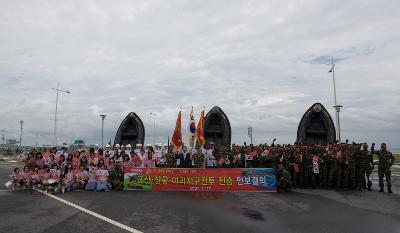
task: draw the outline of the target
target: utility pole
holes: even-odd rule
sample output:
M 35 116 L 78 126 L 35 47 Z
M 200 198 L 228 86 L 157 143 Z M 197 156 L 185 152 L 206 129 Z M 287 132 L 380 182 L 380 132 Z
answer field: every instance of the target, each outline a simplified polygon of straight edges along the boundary
M 56 103 L 55 110 L 54 127 L 53 142 L 53 146 L 57 147 L 57 120 L 58 104 L 59 92 L 70 93 L 72 92 L 64 90 L 59 89 L 59 80 L 58 83 L 57 88 L 51 88 L 51 89 L 55 90 L 57 94 L 56 95 Z
M 100 116 L 102 119 L 102 141 L 101 139 L 102 145 L 101 143 L 102 146 L 102 150 L 104 147 L 104 121 L 107 115 L 103 114 L 100 115 Z
M 253 135 L 252 128 L 250 125 L 248 128 L 248 136 L 250 137 L 251 143 L 249 144 L 253 144 Z
M 336 129 L 337 127 L 336 133 L 337 139 L 340 144 L 341 142 L 341 135 L 340 122 L 340 118 L 339 114 L 340 112 L 340 108 L 344 106 L 340 105 L 337 104 L 336 92 L 335 75 L 335 65 L 333 61 L 333 56 L 332 58 L 332 64 L 330 71 L 329 69 L 329 73 L 332 73 L 333 77 L 334 98 L 334 104 L 336 105 L 332 106 L 335 108 L 336 116 Z
M 22 120 L 20 120 L 20 137 L 19 144 L 20 148 L 22 145 L 22 141 L 23 129 L 23 125 L 24 121 Z
M 1 133 L 2 131 L 2 144 L 5 144 L 5 132 L 7 132 L 5 128 L 1 129 L 3 130 L 0 130 Z

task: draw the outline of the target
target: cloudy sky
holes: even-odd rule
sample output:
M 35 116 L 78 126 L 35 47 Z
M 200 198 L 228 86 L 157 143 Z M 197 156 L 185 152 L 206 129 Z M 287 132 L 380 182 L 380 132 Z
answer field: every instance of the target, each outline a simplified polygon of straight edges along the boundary
M 61 89 L 70 90 L 71 94 L 61 94 L 59 102 L 59 143 L 81 138 L 92 144 L 101 142 L 101 127 L 100 112 L 108 115 L 105 122 L 105 141 L 113 139 L 119 124 L 129 112 L 134 111 L 142 118 L 146 128 L 146 143 L 165 142 L 172 133 L 179 108 L 183 108 L 183 131 L 185 135 L 190 106 L 195 106 L 196 119 L 203 107 L 208 111 L 215 105 L 221 106 L 231 121 L 234 144 L 248 141 L 247 126 L 252 125 L 256 143 L 269 142 L 275 137 L 281 143 L 295 142 L 298 123 L 304 112 L 315 102 L 321 102 L 334 118 L 332 76 L 328 73 L 331 56 L 335 57 L 338 102 L 345 106 L 341 112 L 342 138 L 358 141 L 387 142 L 391 148 L 400 147 L 400 16 L 400 4 L 398 0 L 312 1 L 184 1 L 12 1 L 0 0 L 0 128 L 6 130 L 5 138 L 19 138 L 19 121 L 24 120 L 24 145 L 33 145 L 38 134 L 38 145 L 51 143 L 53 130 L 56 93 L 51 88 L 56 86 L 59 79 Z M 158 113 L 154 118 L 149 112 Z

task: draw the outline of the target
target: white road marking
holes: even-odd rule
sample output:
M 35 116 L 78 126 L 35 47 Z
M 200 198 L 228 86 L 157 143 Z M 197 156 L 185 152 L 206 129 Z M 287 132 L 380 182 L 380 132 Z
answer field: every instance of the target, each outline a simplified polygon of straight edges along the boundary
M 35 190 L 43 194 L 59 201 L 70 206 L 75 208 L 84 212 L 100 219 L 116 226 L 129 232 L 136 233 L 142 233 L 142 232 L 125 225 L 122 224 L 116 221 L 101 215 L 94 212 L 90 210 L 84 208 L 75 204 L 58 197 L 51 194 L 45 192 L 41 190 Z

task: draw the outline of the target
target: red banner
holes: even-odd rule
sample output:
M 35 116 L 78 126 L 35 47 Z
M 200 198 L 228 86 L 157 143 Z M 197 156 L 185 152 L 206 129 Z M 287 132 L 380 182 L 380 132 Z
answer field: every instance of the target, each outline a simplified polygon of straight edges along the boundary
M 274 169 L 268 168 L 213 168 L 206 169 L 192 168 L 146 168 L 124 167 L 124 190 L 143 190 L 166 191 L 217 191 L 221 192 L 230 191 L 253 192 L 276 192 L 276 182 Z

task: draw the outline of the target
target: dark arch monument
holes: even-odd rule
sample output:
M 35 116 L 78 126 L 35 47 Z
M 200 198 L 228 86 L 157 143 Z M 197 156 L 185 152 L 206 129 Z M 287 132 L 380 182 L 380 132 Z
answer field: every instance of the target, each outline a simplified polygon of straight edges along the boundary
M 300 144 L 331 144 L 335 143 L 336 139 L 336 133 L 334 124 L 330 115 L 325 108 L 321 103 L 315 103 L 306 111 L 301 120 L 298 127 L 297 134 L 297 142 Z
M 229 120 L 223 111 L 218 106 L 214 106 L 207 114 L 205 117 L 204 126 L 204 130 L 207 147 L 210 142 L 214 142 L 218 146 L 230 146 L 231 140 L 231 128 Z
M 144 143 L 145 133 L 145 129 L 143 123 L 136 113 L 132 112 L 130 112 L 121 123 L 117 131 L 114 142 L 114 146 L 116 144 L 124 145 L 131 144 L 133 148 L 134 147 L 135 147 L 137 143 L 142 144 Z

